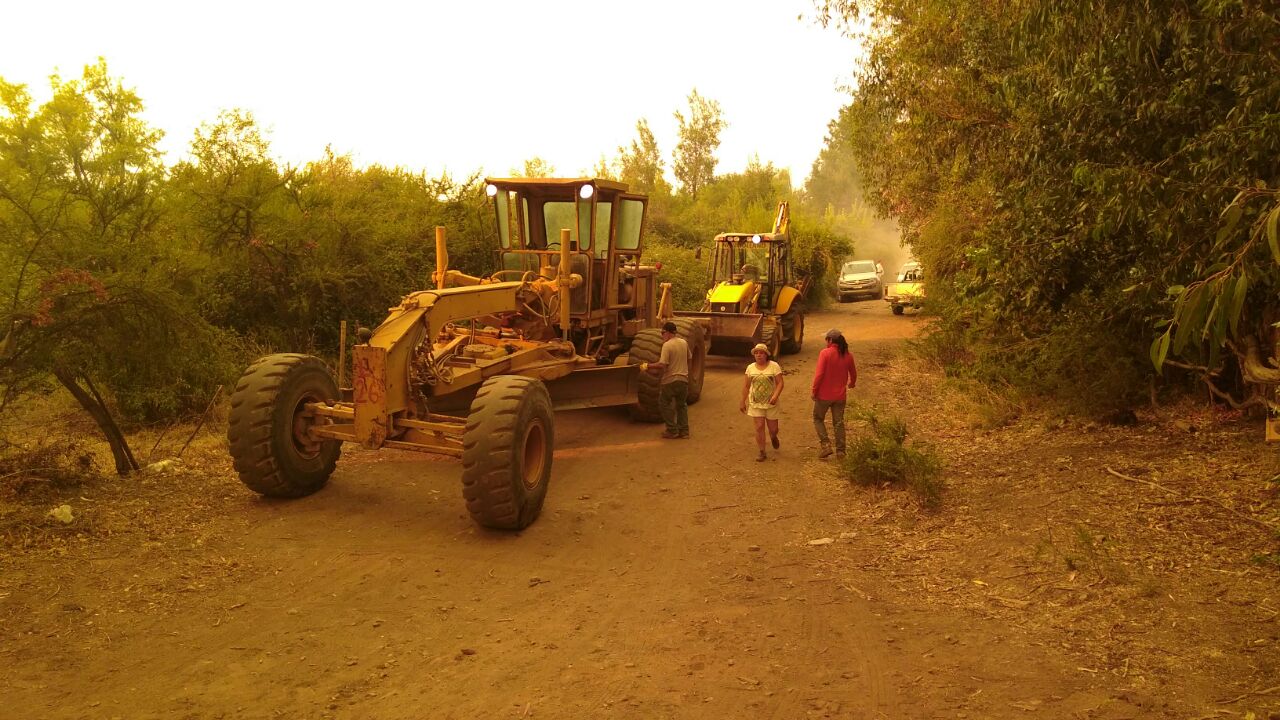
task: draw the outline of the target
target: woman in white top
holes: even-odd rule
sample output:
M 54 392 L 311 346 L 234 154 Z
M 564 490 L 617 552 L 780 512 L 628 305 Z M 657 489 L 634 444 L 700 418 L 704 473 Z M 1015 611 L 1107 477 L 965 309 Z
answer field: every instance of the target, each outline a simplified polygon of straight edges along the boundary
M 784 384 L 782 369 L 778 363 L 770 359 L 767 346 L 761 342 L 753 347 L 752 354 L 756 361 L 746 367 L 740 410 L 754 419 L 756 439 L 759 450 L 757 461 L 765 461 L 767 457 L 765 441 L 767 427 L 773 448 L 777 449 L 781 446 L 778 438 L 779 420 L 778 400 Z

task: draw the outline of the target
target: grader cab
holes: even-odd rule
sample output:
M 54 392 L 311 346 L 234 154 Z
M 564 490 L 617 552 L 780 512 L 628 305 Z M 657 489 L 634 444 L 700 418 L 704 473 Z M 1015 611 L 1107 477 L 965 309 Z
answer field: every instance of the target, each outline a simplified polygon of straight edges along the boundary
M 280 354 L 264 357 L 245 371 L 232 396 L 228 436 L 235 467 L 244 485 L 266 496 L 301 497 L 321 489 L 333 473 L 343 442 L 461 457 L 463 494 L 472 519 L 488 528 L 526 528 L 539 514 L 548 488 L 554 450 L 554 409 L 626 405 L 638 420 L 658 421 L 658 379 L 640 371 L 641 363 L 657 361 L 661 343 L 655 267 L 641 264 L 641 239 L 647 200 L 621 183 L 593 178 L 555 179 L 487 179 L 486 189 L 497 227 L 497 271 L 480 278 L 450 268 L 444 228 L 436 228 L 435 289 L 412 292 L 373 331 L 364 331 L 352 353 L 352 388 L 340 388 L 322 361 L 308 355 Z M 677 321 L 695 356 L 690 368 L 690 403 L 700 395 L 706 346 L 702 328 L 690 319 Z

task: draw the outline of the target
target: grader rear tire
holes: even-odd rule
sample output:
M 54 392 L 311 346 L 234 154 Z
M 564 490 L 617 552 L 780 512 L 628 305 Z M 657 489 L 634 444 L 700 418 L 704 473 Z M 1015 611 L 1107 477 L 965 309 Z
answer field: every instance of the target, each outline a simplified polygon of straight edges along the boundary
M 659 401 L 660 377 L 643 371 L 639 375 L 638 402 L 630 406 L 631 419 L 644 422 L 658 422 L 662 420 Z M 639 331 L 632 342 L 628 357 L 628 365 L 638 365 L 644 362 L 650 363 L 659 361 L 663 341 L 659 330 L 650 328 Z
M 704 383 L 707 348 L 703 326 L 692 319 L 684 318 L 678 318 L 673 321 L 678 329 L 678 333 L 688 344 L 693 356 L 689 363 L 689 371 L 687 404 L 691 405 L 696 403 L 700 398 Z
M 339 396 L 338 389 L 328 370 L 318 358 L 300 354 L 276 354 L 262 358 L 245 371 L 232 394 L 228 430 L 229 445 L 234 467 L 243 483 L 252 490 L 268 497 L 296 498 L 311 494 L 323 487 L 334 470 L 341 450 L 341 442 L 334 440 L 312 440 L 306 432 L 317 420 L 305 412 L 305 404 L 337 400 Z
M 548 489 L 554 449 L 554 421 L 552 405 L 545 385 L 537 379 L 512 375 L 497 375 L 486 380 L 477 392 L 468 416 L 463 437 L 463 495 L 473 521 L 485 527 L 508 530 L 520 530 L 531 524 L 539 515 Z

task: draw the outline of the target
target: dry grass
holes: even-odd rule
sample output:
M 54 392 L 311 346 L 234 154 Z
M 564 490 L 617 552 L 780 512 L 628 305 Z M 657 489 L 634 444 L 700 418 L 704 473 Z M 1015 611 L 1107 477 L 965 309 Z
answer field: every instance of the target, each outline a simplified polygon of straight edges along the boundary
M 966 611 L 997 619 L 1044 642 L 1059 643 L 1075 653 L 1082 669 L 1122 677 L 1140 689 L 1173 688 L 1190 676 L 1238 692 L 1264 686 L 1280 672 L 1280 638 L 1275 631 L 1280 605 L 1275 589 L 1280 581 L 1280 486 L 1272 480 L 1280 470 L 1280 453 L 1263 444 L 1261 424 L 1202 404 L 1186 403 L 1138 412 L 1138 425 L 1117 427 L 1013 405 L 1013 413 L 1004 409 L 1005 397 L 988 398 L 903 356 L 889 357 L 882 370 L 886 386 L 914 389 L 891 399 L 885 410 L 902 416 L 942 459 L 947 495 L 943 512 L 921 515 L 903 493 L 866 493 L 839 513 L 851 528 L 874 527 L 886 567 L 911 567 L 912 573 L 887 578 L 906 596 L 923 597 L 946 612 Z M 991 407 L 1001 422 L 988 422 L 983 407 Z

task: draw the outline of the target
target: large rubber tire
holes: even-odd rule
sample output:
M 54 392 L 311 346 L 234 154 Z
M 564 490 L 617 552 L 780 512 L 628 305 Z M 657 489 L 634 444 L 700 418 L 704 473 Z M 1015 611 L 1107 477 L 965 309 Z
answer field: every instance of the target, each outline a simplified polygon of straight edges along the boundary
M 679 336 L 687 341 L 693 356 L 689 364 L 689 376 L 688 383 L 687 404 L 691 405 L 696 403 L 700 399 L 704 384 L 707 349 L 707 344 L 703 326 L 690 318 L 678 318 L 673 321 L 677 327 Z
M 241 481 L 252 490 L 265 496 L 292 498 L 308 495 L 323 487 L 334 470 L 341 450 L 341 442 L 336 440 L 311 441 L 306 436 L 306 430 L 316 419 L 303 414 L 305 405 L 314 402 L 336 401 L 339 397 L 338 388 L 327 368 L 318 358 L 300 354 L 276 354 L 262 358 L 245 371 L 232 394 L 228 430 L 230 454 Z
M 481 386 L 471 405 L 463 436 L 462 473 L 463 494 L 469 512 L 474 521 L 485 527 L 508 530 L 520 530 L 531 524 L 541 512 L 549 484 L 554 448 L 554 413 L 547 389 L 540 380 L 517 375 L 499 375 L 488 378 Z
M 776 359 L 780 354 L 780 339 L 777 332 L 777 326 L 767 326 L 761 330 L 761 341 L 768 349 L 770 359 Z
M 660 378 L 648 372 L 640 372 L 637 403 L 630 406 L 631 417 L 635 420 L 645 422 L 662 422 L 659 400 Z M 642 329 L 634 336 L 628 355 L 628 365 L 657 362 L 660 356 L 663 342 L 660 331 L 656 329 Z
M 892 313 L 895 315 L 903 315 L 906 308 L 902 305 L 893 304 L 892 307 Z
M 785 335 L 780 345 L 781 353 L 794 354 L 801 352 L 804 338 L 805 318 L 803 310 L 798 307 L 794 307 L 781 318 L 781 326 Z

